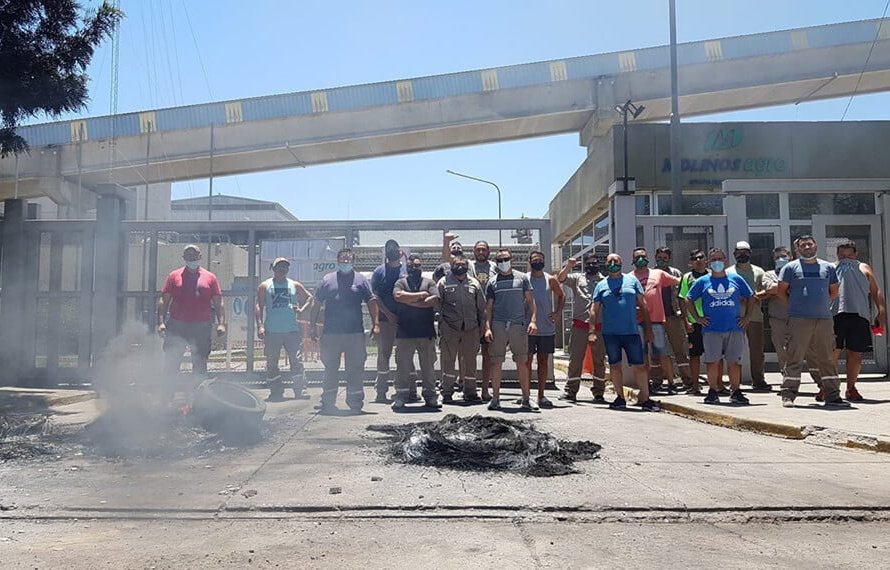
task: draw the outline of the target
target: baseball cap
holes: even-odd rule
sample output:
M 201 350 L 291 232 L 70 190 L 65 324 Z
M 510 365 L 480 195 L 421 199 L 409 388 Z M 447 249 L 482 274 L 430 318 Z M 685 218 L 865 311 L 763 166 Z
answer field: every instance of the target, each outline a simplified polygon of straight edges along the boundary
M 746 241 L 738 241 L 735 246 L 735 249 L 740 250 L 751 250 L 751 248 L 750 244 Z
M 270 266 L 270 268 L 274 268 L 278 264 L 283 262 L 289 265 L 290 265 L 290 261 L 287 258 L 283 257 L 278 257 L 273 260 L 273 261 Z
M 197 245 L 193 244 L 189 244 L 185 246 L 183 250 L 183 254 L 188 253 L 186 252 L 192 251 L 199 254 L 201 253 L 200 249 Z

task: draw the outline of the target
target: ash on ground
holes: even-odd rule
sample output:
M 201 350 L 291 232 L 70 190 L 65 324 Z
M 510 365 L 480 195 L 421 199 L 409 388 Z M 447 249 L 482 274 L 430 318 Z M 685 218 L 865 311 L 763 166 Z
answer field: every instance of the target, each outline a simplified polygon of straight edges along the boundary
M 392 440 L 386 451 L 392 459 L 403 463 L 471 471 L 502 471 L 537 477 L 545 477 L 578 473 L 574 465 L 575 461 L 590 460 L 598 457 L 601 445 L 588 441 L 575 442 L 559 440 L 549 434 L 539 431 L 529 422 L 475 415 L 465 418 L 450 414 L 439 421 L 392 425 L 369 425 L 368 430 L 387 434 Z

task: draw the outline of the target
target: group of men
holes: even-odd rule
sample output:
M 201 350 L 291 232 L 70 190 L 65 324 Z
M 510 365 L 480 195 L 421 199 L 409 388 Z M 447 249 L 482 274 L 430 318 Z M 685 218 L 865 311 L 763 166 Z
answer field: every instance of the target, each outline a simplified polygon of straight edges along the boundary
M 837 247 L 837 264 L 820 260 L 812 235 L 795 240 L 795 260 L 784 246 L 774 249 L 775 269 L 767 271 L 751 263 L 751 246 L 743 241 L 736 243 L 731 267 L 723 249 L 692 250 L 687 273 L 672 267 L 672 251 L 664 246 L 655 251 L 655 267 L 650 267 L 646 248 L 632 251 L 632 271 L 623 274 L 623 257 L 613 252 L 603 263 L 593 251 L 583 256 L 581 272 L 573 272 L 579 261 L 571 257 L 556 275 L 547 274 L 544 252 L 530 252 L 528 274 L 513 270 L 511 251 L 500 248 L 493 258 L 487 242 L 477 241 L 470 260 L 453 233 L 445 233 L 442 263 L 426 278 L 422 256 L 404 254 L 395 239 L 384 244 L 384 261 L 368 279 L 354 268 L 354 252 L 345 248 L 337 253 L 337 270 L 324 276 L 314 296 L 301 283 L 287 277 L 291 263 L 283 257 L 270 264 L 274 276 L 259 284 L 255 309 L 258 337 L 264 340 L 271 400 L 284 397 L 279 361 L 282 348 L 290 361 L 295 397 L 305 397 L 300 316 L 308 313 L 309 337 L 318 340 L 318 320 L 325 310 L 319 353 L 325 369 L 320 411 L 335 413 L 341 357 L 346 371 L 346 406 L 355 413 L 364 407 L 363 375 L 367 354 L 363 305 L 367 307 L 377 348 L 376 403 L 390 403 L 389 386 L 393 386 L 392 408 L 398 411 L 417 401 L 431 411 L 453 402 L 458 389 L 466 403 L 488 402 L 489 410 L 501 410 L 500 385 L 508 349 L 517 365 L 523 411 L 552 407 L 544 392 L 565 299 L 564 289 L 572 292 L 573 304 L 567 381 L 560 400 L 577 401 L 585 355 L 592 353 L 594 402 L 605 404 L 606 362 L 616 395 L 609 408 L 625 409 L 623 363 L 625 358 L 636 379 L 638 405 L 645 411 L 660 411 L 648 394 L 666 378 L 668 392 L 674 392 L 674 364 L 688 394 L 701 394 L 699 375 L 704 360 L 708 386 L 705 403 L 718 403 L 724 394 L 736 405 L 749 403 L 741 388 L 742 360 L 748 353 L 753 390 L 771 390 L 764 377 L 764 314 L 761 304 L 767 303 L 772 340 L 784 378 L 780 393 L 784 406 L 794 406 L 805 361 L 820 388 L 816 398 L 827 406 L 846 406 L 862 398 L 855 386 L 864 353 L 871 349 L 871 306 L 877 307 L 875 326 L 886 327 L 886 305 L 870 266 L 858 261 L 855 242 L 844 242 Z M 158 331 L 165 334 L 168 371 L 177 371 L 186 344 L 191 345 L 194 371 L 205 372 L 214 314 L 217 320 L 217 335 L 225 334 L 225 313 L 217 277 L 200 266 L 200 248 L 189 244 L 182 253 L 186 265 L 170 273 L 158 305 Z M 842 350 L 846 350 L 847 378 L 846 400 L 840 396 L 837 362 Z M 531 400 L 531 370 L 536 360 L 538 375 L 537 406 Z M 438 390 L 435 368 L 437 342 L 441 360 Z M 391 379 L 390 359 L 395 350 L 395 378 Z M 477 354 L 482 353 L 481 378 L 477 378 Z M 723 384 L 724 368 L 730 381 L 728 391 Z M 420 378 L 421 394 L 417 393 L 415 375 Z

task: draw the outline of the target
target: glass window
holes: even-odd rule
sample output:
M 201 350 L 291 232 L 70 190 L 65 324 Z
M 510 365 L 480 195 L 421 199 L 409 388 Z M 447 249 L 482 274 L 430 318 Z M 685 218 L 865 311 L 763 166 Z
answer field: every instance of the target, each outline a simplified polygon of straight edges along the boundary
M 684 194 L 682 201 L 682 214 L 691 215 L 723 215 L 723 194 Z M 671 194 L 658 194 L 658 215 L 672 215 Z
M 641 246 L 644 242 L 644 230 L 642 226 L 637 226 L 636 229 L 636 244 Z M 653 260 L 654 258 L 654 253 L 652 258 Z
M 609 233 L 610 222 L 608 212 L 594 222 L 594 239 L 597 241 L 607 236 Z
M 780 219 L 779 204 L 779 198 L 778 194 L 753 194 L 751 195 L 746 195 L 746 211 L 748 219 Z
M 791 225 L 790 227 L 791 243 L 787 245 L 792 250 L 792 254 L 794 251 L 793 243 L 796 239 L 803 235 L 812 235 L 812 225 Z
M 809 219 L 813 215 L 848 215 L 875 214 L 875 198 L 873 193 L 847 193 L 839 194 L 817 193 L 790 193 L 789 198 L 790 219 Z
M 635 211 L 636 215 L 651 215 L 651 199 L 649 195 L 635 195 Z
M 773 250 L 777 245 L 775 241 L 775 234 L 773 231 L 765 232 L 755 232 L 749 231 L 748 237 L 748 241 L 751 246 L 752 263 L 763 268 L 769 269 L 773 267 Z

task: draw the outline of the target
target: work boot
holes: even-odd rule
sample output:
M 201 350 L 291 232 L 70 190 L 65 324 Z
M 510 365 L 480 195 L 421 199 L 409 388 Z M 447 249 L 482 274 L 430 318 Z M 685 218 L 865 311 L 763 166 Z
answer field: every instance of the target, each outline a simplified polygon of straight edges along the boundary
M 387 395 L 387 389 L 377 390 L 377 394 L 374 403 L 381 404 L 385 404 L 390 402 Z
M 293 377 L 293 383 L 294 399 L 308 399 L 309 397 L 305 387 L 305 377 L 303 374 L 299 374 Z

